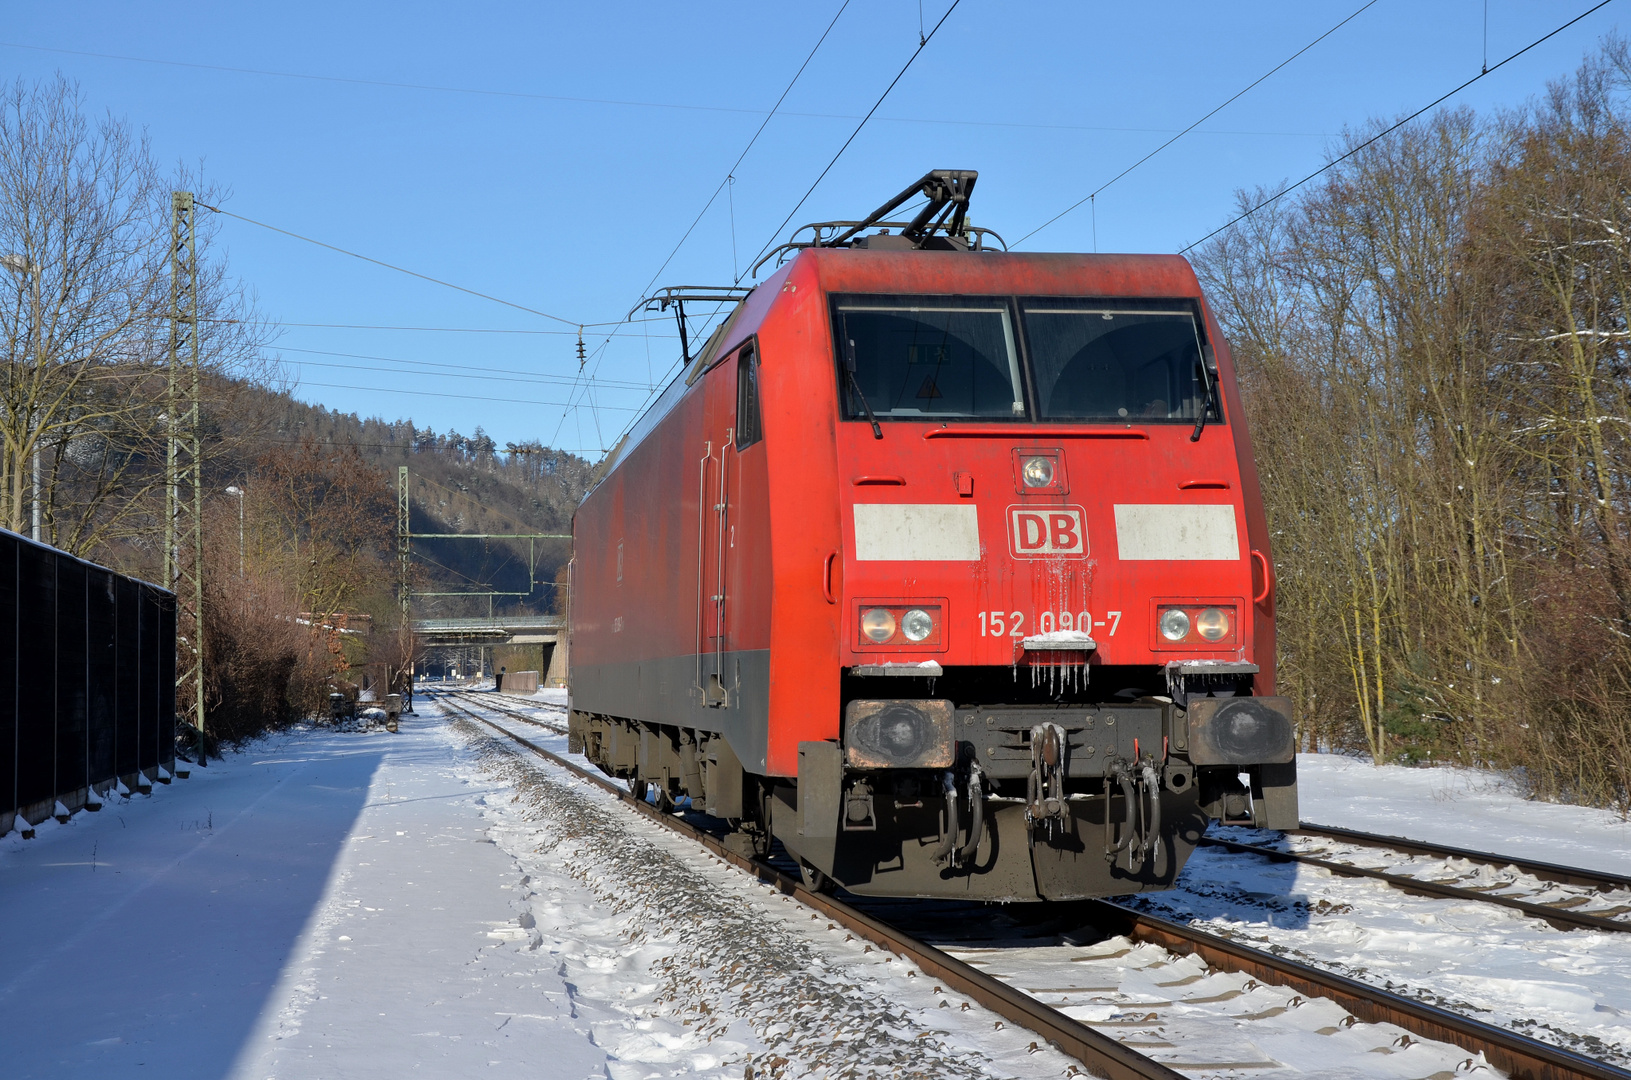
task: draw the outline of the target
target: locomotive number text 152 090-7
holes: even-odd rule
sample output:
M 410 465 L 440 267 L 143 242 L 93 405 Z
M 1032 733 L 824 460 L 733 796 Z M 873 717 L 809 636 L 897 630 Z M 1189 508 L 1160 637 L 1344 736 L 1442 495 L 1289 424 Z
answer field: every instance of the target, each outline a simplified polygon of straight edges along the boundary
M 1090 612 L 1084 611 L 1076 613 L 1044 611 L 1031 622 L 1031 628 L 1027 630 L 1027 618 L 1024 612 L 980 611 L 978 617 L 981 637 L 1023 637 L 1028 633 L 1045 634 L 1057 631 L 1078 631 L 1091 633 L 1095 629 L 1109 626 L 1109 636 L 1115 636 L 1122 615 L 1122 611 L 1106 611 L 1104 620 L 1094 620 Z

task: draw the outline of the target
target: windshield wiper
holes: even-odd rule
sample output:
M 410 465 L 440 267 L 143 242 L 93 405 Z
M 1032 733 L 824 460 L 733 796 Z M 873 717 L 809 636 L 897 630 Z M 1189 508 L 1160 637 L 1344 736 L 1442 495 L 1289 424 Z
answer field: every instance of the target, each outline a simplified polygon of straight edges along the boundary
M 1203 398 L 1195 427 L 1190 438 L 1190 442 L 1197 442 L 1206 424 L 1213 401 L 1215 385 L 1213 379 L 1215 372 L 1215 361 L 1213 357 L 1213 351 L 1209 345 L 1203 345 L 1200 365 L 1203 385 Z
M 855 341 L 848 338 L 845 361 L 845 370 L 849 385 L 853 390 L 862 407 L 876 440 L 883 440 L 883 435 L 881 429 L 866 399 L 856 378 Z

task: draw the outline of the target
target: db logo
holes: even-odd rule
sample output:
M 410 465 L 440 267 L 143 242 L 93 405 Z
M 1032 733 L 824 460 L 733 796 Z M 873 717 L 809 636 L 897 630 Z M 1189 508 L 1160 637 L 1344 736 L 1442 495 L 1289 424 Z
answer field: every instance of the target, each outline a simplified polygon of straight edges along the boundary
M 1049 556 L 1085 556 L 1088 550 L 1082 510 L 1078 507 L 1032 507 L 1014 506 L 1009 508 L 1009 532 L 1012 555 L 1022 558 Z

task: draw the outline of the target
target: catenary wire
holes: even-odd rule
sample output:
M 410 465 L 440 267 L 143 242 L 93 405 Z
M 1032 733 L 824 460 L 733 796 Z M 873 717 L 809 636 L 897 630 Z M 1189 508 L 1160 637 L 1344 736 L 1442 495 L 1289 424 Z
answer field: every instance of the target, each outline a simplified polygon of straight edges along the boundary
M 857 136 L 890 93 L 945 22 L 956 9 L 961 0 L 953 0 L 952 4 L 926 36 L 920 35 L 920 43 L 865 116 L 861 120 L 805 193 L 774 232 L 769 240 L 750 261 L 749 265 L 753 265 L 774 242 L 786 225 L 798 211 Z M 667 385 L 667 378 L 665 374 L 665 378 L 653 387 L 614 440 L 614 444 L 627 434 L 658 390 Z M 719 315 L 723 308 L 723 304 L 719 304 L 711 314 L 705 328 Z M 554 436 L 558 437 L 559 425 Z M 564 423 L 565 413 L 560 421 Z M 608 448 L 602 446 L 602 453 Z M 608 334 L 607 343 L 611 339 Z M 603 341 L 602 348 L 607 344 Z
M 952 4 L 926 36 L 920 35 L 920 43 L 896 75 L 805 193 L 749 264 L 753 265 L 775 241 L 787 224 L 798 211 L 882 104 L 940 28 L 956 9 L 961 0 L 953 0 Z M 658 389 L 667 385 L 668 379 L 667 374 L 656 384 L 622 429 L 614 443 L 624 437 L 638 419 Z M 719 315 L 723 305 L 719 305 L 709 317 L 710 322 Z M 559 426 L 551 442 L 559 435 Z M 566 417 L 563 412 L 562 423 Z
M 575 336 L 576 330 L 527 329 L 460 327 L 438 327 L 372 324 L 346 324 L 295 322 L 272 320 L 273 324 L 279 327 L 306 328 L 334 328 L 343 329 L 453 333 L 498 334 Z M 583 327 L 616 325 L 624 321 L 633 323 L 666 322 L 671 320 L 664 318 L 620 320 L 597 323 L 584 323 Z M 673 338 L 677 340 L 677 334 L 656 334 L 648 336 Z
M 299 348 L 282 346 L 277 351 L 383 362 L 407 366 L 451 368 L 450 372 L 427 371 L 422 373 L 436 375 L 469 372 L 487 372 L 500 376 L 507 376 L 514 380 L 545 382 L 554 384 L 571 383 L 569 376 L 556 376 L 540 373 L 518 371 L 511 369 L 406 359 L 375 355 Z M 635 382 L 608 381 L 603 384 L 614 388 L 648 390 L 648 384 Z M 395 370 L 390 368 L 367 368 L 367 370 Z M 326 366 L 351 367 L 356 365 L 322 365 Z M 317 362 L 295 360 L 296 364 Z
M 1179 254 L 1183 254 L 1232 227 L 1291 192 L 1301 187 L 1395 131 L 1436 107 L 1478 81 L 1613 2 L 1615 0 L 1603 0 L 1520 49 L 1400 120 L 1365 140 L 1288 187 L 1283 188 L 1204 236 L 1180 249 Z
M 509 385 L 536 385 L 552 389 L 571 384 L 566 376 L 552 378 L 545 376 L 529 377 L 468 374 L 457 370 L 453 371 L 412 371 L 410 374 L 433 378 L 500 382 Z M 312 367 L 350 371 L 388 373 L 397 375 L 404 374 L 400 368 L 383 366 L 339 363 L 314 360 L 295 360 L 296 367 Z M 619 382 L 599 384 L 619 389 L 647 391 L 648 385 Z M 396 361 L 400 363 L 411 363 L 407 361 Z
M 216 213 L 306 242 L 429 282 L 574 327 L 588 325 L 575 320 L 569 319 L 487 294 L 321 241 L 313 238 L 197 201 L 198 206 Z
M 1227 107 L 1356 18 L 1375 4 L 1378 0 L 1368 0 L 1355 11 L 1246 86 L 1146 154 L 1091 192 L 1015 241 L 1016 246 L 1068 215 L 1134 171 Z
M 233 444 L 252 443 L 275 445 L 299 446 L 309 441 L 324 445 L 401 451 L 405 454 L 432 456 L 442 454 L 453 454 L 461 452 L 452 447 L 440 446 L 420 449 L 410 442 L 391 442 L 387 443 L 336 439 L 328 435 L 311 434 L 300 438 L 285 438 L 257 435 L 233 436 Z M 496 448 L 491 453 L 519 459 L 537 452 L 570 454 L 572 452 L 560 448 L 544 447 L 540 445 L 538 451 L 519 449 L 513 452 Z M 417 434 L 442 438 L 430 429 L 414 427 Z M 392 426 L 393 422 L 375 418 L 383 426 Z M 315 408 L 327 408 L 322 406 L 307 406 Z
M 750 261 L 752 266 L 774 243 L 788 223 L 799 210 L 865 126 L 945 22 L 956 9 L 961 0 L 953 0 L 951 5 L 925 37 L 920 37 L 920 43 L 902 67 L 821 172 L 805 193 L 774 231 L 768 241 Z
M 513 405 L 537 405 L 549 407 L 558 407 L 568 403 L 514 398 L 504 398 L 487 395 L 470 395 L 440 392 L 407 390 L 376 386 L 361 386 L 320 382 L 309 382 L 301 381 L 298 385 L 364 391 L 374 393 L 383 393 L 440 398 L 449 398 L 489 402 Z M 611 411 L 632 412 L 632 408 L 602 405 L 598 407 Z
M 609 99 L 374 80 L 217 65 L 67 49 L 11 42 L 0 42 L 2 48 L 230 73 L 387 88 L 581 104 L 734 114 L 759 115 L 761 110 L 747 108 L 619 99 Z M 1168 133 L 1174 129 L 1006 121 L 987 121 L 933 117 L 906 117 L 878 116 L 875 122 L 888 123 L 1099 132 Z M 1330 132 L 1210 131 L 1207 134 L 1290 137 L 1330 137 Z M 858 117 L 849 114 L 783 111 L 779 115 L 804 119 L 853 121 Z
M 469 493 L 457 490 L 421 474 L 416 478 L 424 485 L 435 488 L 457 499 L 475 503 L 493 517 L 522 530 L 536 530 L 538 526 L 521 520 L 496 508 L 483 504 Z M 517 535 L 517 539 L 530 539 L 522 533 Z
M 720 190 L 730 184 L 734 174 L 811 62 L 848 6 L 850 0 L 843 0 L 839 8 L 771 109 L 714 191 L 700 212 L 641 292 L 644 297 L 690 236 L 716 200 Z M 615 325 L 595 351 L 595 366 L 584 381 L 592 384 L 597 377 L 604 353 L 612 338 L 616 336 L 621 327 Z M 556 440 L 567 415 L 574 407 L 571 403 L 576 396 L 576 385 L 568 394 L 569 403 L 564 410 L 551 441 Z M 584 393 L 590 396 L 591 408 L 595 408 L 590 388 L 586 387 Z M 598 429 L 598 414 L 595 422 Z
M 727 187 L 738 168 L 796 84 L 848 6 L 850 0 L 844 0 L 820 37 L 737 158 L 685 233 L 642 290 L 642 296 L 647 293 L 688 239 L 716 200 L 719 193 Z

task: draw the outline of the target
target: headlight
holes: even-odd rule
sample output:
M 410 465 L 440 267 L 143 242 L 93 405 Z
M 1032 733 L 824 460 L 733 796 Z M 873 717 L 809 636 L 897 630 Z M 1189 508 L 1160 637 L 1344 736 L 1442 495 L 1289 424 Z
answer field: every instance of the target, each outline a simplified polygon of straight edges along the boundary
M 914 608 L 905 613 L 901 621 L 901 630 L 907 639 L 914 642 L 921 642 L 933 632 L 933 621 L 930 615 L 924 610 Z
M 1203 638 L 1209 641 L 1220 641 L 1228 632 L 1228 618 L 1224 611 L 1215 607 L 1204 609 L 1195 619 L 1195 628 Z
M 1185 604 L 1180 601 L 1171 603 L 1158 602 L 1156 624 L 1159 635 L 1152 643 L 1153 648 L 1168 649 L 1178 646 L 1211 649 L 1232 646 L 1238 642 L 1240 630 L 1237 606 L 1225 603 L 1206 605 L 1204 601 Z
M 1055 468 L 1052 458 L 1044 456 L 1034 456 L 1024 459 L 1021 471 L 1024 486 L 1033 488 L 1048 487 L 1054 482 Z
M 944 603 L 926 598 L 897 601 L 880 598 L 862 598 L 857 600 L 853 647 L 865 651 L 884 649 L 920 652 L 943 650 L 945 645 Z
M 874 642 L 884 643 L 894 636 L 896 628 L 895 618 L 888 610 L 881 608 L 872 608 L 863 613 L 861 623 L 863 633 Z

